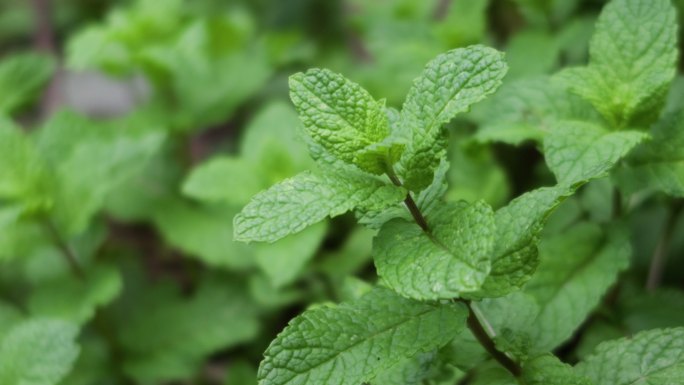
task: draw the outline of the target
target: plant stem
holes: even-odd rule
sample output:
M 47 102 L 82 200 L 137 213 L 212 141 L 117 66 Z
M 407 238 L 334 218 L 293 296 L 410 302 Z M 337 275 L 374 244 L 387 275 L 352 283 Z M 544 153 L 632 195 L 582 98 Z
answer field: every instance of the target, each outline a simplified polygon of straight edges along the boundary
M 514 361 L 503 352 L 499 351 L 496 347 L 494 342 L 482 325 L 474 310 L 470 300 L 462 299 L 455 300 L 461 302 L 467 306 L 469 313 L 467 320 L 467 325 L 478 341 L 483 346 L 487 352 L 516 378 L 520 377 L 522 370 L 519 364 Z M 426 233 L 430 233 L 429 227 L 425 219 L 409 192 L 404 202 L 406 206 L 416 222 Z M 403 185 L 391 167 L 386 172 L 393 184 L 401 187 Z
M 468 327 L 481 345 L 482 345 L 489 354 L 515 377 L 520 377 L 522 370 L 520 366 L 503 352 L 499 351 L 496 347 L 494 342 L 482 325 L 471 305 L 471 301 L 465 300 L 463 302 L 468 307 L 469 313 L 467 320 Z
M 616 188 L 614 188 L 613 191 L 613 219 L 617 219 L 621 217 L 623 213 L 622 212 L 623 201 L 621 192 Z
M 412 216 L 416 222 L 424 231 L 429 233 L 430 231 L 429 227 L 426 220 L 409 192 L 408 192 L 404 202 L 407 208 Z M 391 168 L 387 173 L 387 174 L 392 182 L 397 186 L 402 187 L 402 183 Z
M 78 262 L 78 258 L 73 250 L 61 236 L 56 227 L 49 218 L 44 218 L 43 221 L 44 226 L 56 247 L 58 248 L 68 264 L 73 274 L 78 278 L 82 280 L 85 279 L 85 275 Z
M 647 291 L 654 291 L 660 284 L 665 266 L 667 254 L 668 253 L 670 244 L 679 215 L 684 207 L 683 201 L 677 201 L 674 206 L 670 209 L 667 217 L 662 235 L 660 238 L 652 256 L 646 286 Z

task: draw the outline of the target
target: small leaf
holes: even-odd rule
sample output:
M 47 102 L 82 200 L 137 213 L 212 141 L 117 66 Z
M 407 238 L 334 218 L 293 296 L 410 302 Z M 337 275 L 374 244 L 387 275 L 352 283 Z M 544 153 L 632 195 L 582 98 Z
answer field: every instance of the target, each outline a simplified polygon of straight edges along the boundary
M 36 53 L 24 53 L 13 55 L 0 61 L 0 113 L 6 114 L 15 112 L 19 108 L 23 107 L 37 97 L 41 88 L 48 83 L 54 72 L 56 67 L 54 59 L 50 56 L 46 54 Z
M 365 167 L 365 162 L 360 164 L 355 158 L 360 151 L 385 139 L 389 134 L 389 127 L 383 101 L 376 101 L 360 86 L 337 74 L 325 69 L 311 69 L 304 73 L 299 73 L 290 77 L 290 96 L 300 115 L 309 136 L 331 154 L 343 161 Z
M 403 298 L 386 289 L 378 288 L 358 300 L 336 306 L 321 306 L 305 312 L 293 320 L 268 348 L 258 374 L 260 383 L 275 385 L 297 384 L 302 385 L 329 383 L 341 385 L 355 385 L 372 380 L 378 374 L 407 358 L 412 357 L 418 353 L 432 351 L 444 345 L 465 327 L 467 312 L 464 306 L 457 304 L 422 303 Z
M 648 127 L 658 116 L 664 104 L 665 98 L 676 73 L 677 49 L 677 36 L 676 11 L 669 0 L 613 0 L 605 6 L 596 25 L 596 31 L 590 43 L 590 63 L 588 67 L 568 69 L 560 74 L 571 90 L 587 100 L 615 127 L 622 128 L 630 126 Z
M 385 224 L 375 239 L 373 246 L 374 256 L 378 274 L 393 290 L 406 297 L 423 300 L 428 299 L 448 299 L 478 290 L 486 278 L 490 270 L 490 255 L 494 245 L 494 219 L 491 207 L 482 202 L 470 205 L 464 202 L 444 206 L 427 219 L 431 232 L 426 232 L 413 222 L 402 219 L 395 219 Z
M 238 205 L 244 205 L 251 197 L 262 189 L 263 185 L 252 163 L 241 158 L 231 157 L 216 157 L 193 169 L 183 184 L 182 188 L 183 194 L 201 200 L 211 202 L 221 202 Z
M 649 136 L 645 133 L 637 131 L 608 132 L 599 126 L 593 124 L 576 121 L 558 122 L 552 132 L 547 135 L 544 141 L 544 151 L 547 164 L 554 173 L 559 183 L 564 185 L 569 186 L 603 176 L 614 167 L 616 163 L 624 157 L 637 145 Z
M 370 209 L 381 209 L 404 199 L 406 193 L 404 189 L 389 184 L 376 177 L 353 170 L 343 169 L 339 171 L 325 170 L 320 175 L 309 172 L 304 172 L 286 180 L 255 196 L 234 219 L 235 239 L 241 241 L 260 241 L 273 242 L 289 234 L 296 233 L 311 225 L 320 221 L 327 217 L 334 217 L 358 207 L 366 207 Z
M 684 328 L 673 328 L 671 329 L 656 329 L 639 333 L 630 338 L 625 338 L 606 342 L 599 345 L 594 354 L 585 359 L 576 366 L 577 371 L 593 380 L 595 384 L 606 385 L 625 385 L 632 384 L 655 385 L 674 385 L 680 383 L 684 375 Z
M 433 180 L 433 173 L 444 155 L 443 148 L 437 144 L 443 140 L 442 126 L 450 121 L 458 114 L 467 111 L 471 105 L 480 101 L 495 91 L 499 86 L 507 70 L 502 53 L 491 48 L 476 45 L 468 47 L 456 49 L 440 55 L 428 63 L 422 75 L 414 81 L 413 86 L 409 92 L 401 112 L 401 124 L 412 133 L 411 141 L 400 162 L 399 168 L 405 185 L 410 191 L 419 191 L 428 186 Z

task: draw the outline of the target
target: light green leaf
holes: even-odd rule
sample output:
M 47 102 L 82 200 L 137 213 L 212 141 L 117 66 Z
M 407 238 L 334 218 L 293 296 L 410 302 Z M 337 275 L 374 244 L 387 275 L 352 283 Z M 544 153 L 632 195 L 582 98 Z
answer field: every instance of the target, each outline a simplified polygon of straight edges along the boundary
M 4 385 L 56 385 L 69 373 L 79 353 L 79 348 L 75 341 L 79 330 L 71 324 L 62 321 L 43 319 L 33 319 L 19 324 L 9 330 L 0 343 L 0 382 Z
M 474 298 L 503 296 L 523 286 L 533 276 L 538 264 L 538 253 L 537 248 L 538 236 L 547 218 L 562 200 L 573 192 L 564 186 L 542 187 L 527 193 L 513 200 L 506 206 L 496 211 L 495 216 L 496 231 L 494 236 L 495 241 L 492 256 L 492 268 L 480 291 L 468 295 Z
M 48 191 L 50 185 L 46 167 L 40 158 L 38 152 L 27 136 L 22 132 L 20 128 L 8 119 L 0 117 L 0 198 L 15 200 L 30 209 L 46 208 L 51 202 Z
M 620 185 L 626 187 L 628 191 L 636 191 L 646 188 L 662 191 L 670 195 L 684 198 L 684 109 L 675 113 L 669 114 L 658 122 L 653 128 L 652 132 L 653 140 L 640 146 L 626 159 L 625 166 L 618 169 L 616 175 Z
M 389 135 L 389 127 L 384 107 L 384 101 L 375 101 L 370 94 L 357 84 L 352 82 L 340 75 L 325 69 L 311 69 L 304 73 L 299 73 L 290 77 L 290 96 L 300 115 L 309 136 L 331 154 L 341 160 L 364 167 L 366 163 L 356 160 L 357 154 L 369 146 L 380 142 Z
M 403 188 L 397 187 L 370 175 L 347 169 L 343 169 L 339 171 L 325 170 L 319 174 L 304 172 L 286 180 L 255 196 L 234 219 L 235 239 L 242 241 L 260 241 L 273 242 L 289 234 L 298 232 L 310 225 L 318 222 L 329 216 L 334 217 L 358 207 L 365 207 L 371 209 L 382 209 L 404 199 L 406 192 Z
M 496 90 L 507 70 L 502 53 L 491 48 L 477 45 L 452 50 L 438 56 L 428 63 L 422 75 L 414 81 L 401 112 L 401 124 L 412 133 L 411 141 L 400 162 L 399 169 L 403 182 L 409 190 L 420 191 L 432 182 L 434 170 L 438 167 L 440 160 L 444 155 L 443 146 L 438 145 L 443 139 L 442 127 L 458 114 L 467 111 L 471 105 L 480 101 Z
M 510 69 L 506 80 L 511 80 L 550 73 L 557 64 L 560 55 L 560 48 L 558 42 L 552 34 L 545 30 L 526 29 L 517 33 L 511 37 L 506 48 L 506 57 Z
M 586 378 L 579 375 L 575 369 L 569 365 L 562 362 L 556 357 L 551 354 L 547 354 L 535 358 L 526 362 L 523 367 L 522 379 L 526 385 L 592 385 L 592 382 Z
M 53 58 L 47 54 L 37 53 L 24 53 L 14 55 L 4 59 L 0 63 L 0 113 L 7 114 L 12 113 L 37 97 L 41 88 L 47 84 L 55 70 L 56 64 Z
M 648 138 L 647 134 L 633 130 L 616 132 L 610 132 L 597 125 L 578 121 L 564 121 L 558 123 L 552 132 L 545 137 L 544 144 L 544 151 L 547 164 L 555 175 L 559 183 L 564 185 L 569 186 L 603 176 L 609 171 L 638 144 Z
M 593 380 L 595 384 L 606 385 L 628 385 L 632 384 L 655 385 L 674 385 L 680 383 L 684 375 L 684 328 L 674 328 L 670 329 L 657 329 L 639 333 L 630 338 L 625 338 L 611 341 L 600 344 L 594 353 L 576 366 L 577 371 Z
M 83 280 L 75 279 L 71 275 L 60 277 L 54 280 L 42 283 L 34 290 L 28 301 L 28 307 L 31 314 L 37 316 L 64 319 L 78 324 L 82 324 L 91 319 L 94 315 L 97 307 L 108 304 L 120 293 L 122 286 L 122 281 L 119 271 L 115 268 L 108 266 L 98 266 L 93 269 L 88 269 Z
M 407 358 L 422 352 L 428 352 L 443 346 L 465 327 L 466 308 L 459 304 L 443 304 L 418 302 L 400 297 L 387 289 L 377 288 L 359 300 L 335 306 L 322 306 L 305 312 L 293 320 L 268 348 L 258 374 L 260 383 L 273 385 L 334 383 L 341 385 L 355 385 L 372 380 L 378 374 Z
M 548 132 L 553 130 L 556 120 L 582 120 L 587 121 L 594 120 L 596 114 L 590 105 L 579 97 L 569 92 L 550 78 L 545 76 L 529 77 L 505 83 L 498 92 L 473 108 L 472 115 L 481 126 L 475 135 L 476 139 L 482 142 L 501 142 L 513 145 L 519 145 L 524 142 L 531 141 L 540 142 Z
M 263 182 L 254 167 L 253 163 L 242 158 L 232 157 L 216 157 L 193 169 L 182 185 L 182 192 L 187 196 L 209 202 L 220 202 L 237 205 L 244 205 L 253 196 L 263 188 Z
M 588 67 L 568 69 L 560 74 L 570 89 L 592 103 L 599 112 L 615 127 L 641 126 L 646 127 L 657 118 L 663 106 L 668 90 L 676 72 L 677 48 L 677 36 L 676 11 L 669 0 L 614 0 L 605 6 L 596 25 L 596 31 L 590 43 L 590 63 Z
M 385 224 L 374 241 L 373 247 L 374 257 L 378 274 L 388 286 L 403 296 L 418 299 L 450 299 L 480 289 L 490 270 L 490 255 L 493 249 L 495 228 L 493 212 L 487 204 L 480 202 L 471 205 L 463 202 L 443 206 L 431 216 L 427 218 L 430 232 L 426 233 L 416 223 L 402 219 L 395 219 Z
M 231 237 L 233 226 L 230 218 L 236 213 L 236 209 L 222 206 L 195 206 L 179 199 L 170 199 L 163 201 L 156 201 L 159 205 L 154 208 L 153 221 L 159 231 L 168 244 L 174 246 L 190 256 L 197 258 L 209 266 L 218 267 L 224 267 L 241 270 L 254 265 L 253 252 L 244 244 L 234 241 Z
M 306 265 L 314 256 L 324 238 L 327 227 L 325 222 L 320 222 L 296 234 L 292 234 L 280 240 L 276 244 L 260 243 L 253 246 L 257 264 L 270 280 L 271 283 L 276 289 L 293 282 L 303 270 Z
M 541 263 L 534 276 L 525 287 L 525 292 L 535 297 L 540 306 L 540 313 L 531 329 L 535 351 L 542 352 L 550 351 L 569 338 L 575 330 L 597 306 L 605 293 L 614 283 L 618 274 L 628 266 L 631 253 L 631 246 L 625 232 L 619 228 L 613 229 L 605 234 L 597 225 L 583 222 L 566 231 L 543 240 L 540 245 Z

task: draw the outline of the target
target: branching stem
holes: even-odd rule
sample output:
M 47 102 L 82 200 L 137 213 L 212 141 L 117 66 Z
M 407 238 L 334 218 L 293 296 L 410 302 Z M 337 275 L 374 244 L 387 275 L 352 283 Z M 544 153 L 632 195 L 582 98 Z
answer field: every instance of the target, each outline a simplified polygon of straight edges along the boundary
M 479 319 L 470 300 L 462 299 L 455 299 L 467 306 L 469 313 L 467 320 L 467 326 L 479 342 L 491 356 L 513 375 L 518 379 L 521 375 L 522 371 L 521 366 L 503 352 L 498 350 L 492 338 L 485 329 Z M 404 202 L 407 208 L 416 222 L 426 233 L 430 234 L 430 229 L 425 218 L 409 192 Z M 391 167 L 387 170 L 387 174 L 393 184 L 401 187 L 402 183 Z

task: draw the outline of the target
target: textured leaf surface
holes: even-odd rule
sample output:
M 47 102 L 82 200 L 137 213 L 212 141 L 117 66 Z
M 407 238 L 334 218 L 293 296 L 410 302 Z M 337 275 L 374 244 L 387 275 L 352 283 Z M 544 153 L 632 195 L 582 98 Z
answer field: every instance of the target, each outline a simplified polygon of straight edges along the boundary
M 472 115 L 482 126 L 475 135 L 477 139 L 483 142 L 490 142 L 494 141 L 517 145 L 527 141 L 542 141 L 547 132 L 552 130 L 556 121 L 561 120 L 590 120 L 594 118 L 591 105 L 575 95 L 570 93 L 561 86 L 548 77 L 532 77 L 505 83 L 497 93 L 473 108 Z
M 593 385 L 591 381 L 579 375 L 575 369 L 569 365 L 563 363 L 557 358 L 551 354 L 547 354 L 535 358 L 525 363 L 523 368 L 522 379 L 526 385 Z
M 598 346 L 595 353 L 576 366 L 577 371 L 593 380 L 595 384 L 608 385 L 674 385 L 679 384 L 684 376 L 684 328 L 673 328 L 671 329 L 658 329 L 642 332 L 628 339 L 622 339 L 606 342 Z
M 637 145 L 648 137 L 645 133 L 634 131 L 609 132 L 597 125 L 575 121 L 558 122 L 553 132 L 546 136 L 544 143 L 544 151 L 547 164 L 556 176 L 559 183 L 568 186 L 605 175 L 610 170 Z
M 416 223 L 402 219 L 395 219 L 385 224 L 374 241 L 373 248 L 374 257 L 379 276 L 394 290 L 404 296 L 417 299 L 447 299 L 461 296 L 465 293 L 477 291 L 481 286 L 490 271 L 490 254 L 494 245 L 494 216 L 490 206 L 482 202 L 470 205 L 464 202 L 443 206 L 431 216 L 427 218 L 431 233 L 424 232 Z
M 440 304 L 418 302 L 400 297 L 387 289 L 377 288 L 358 300 L 336 306 L 324 306 L 307 311 L 290 322 L 266 351 L 258 376 L 261 384 L 275 385 L 296 384 L 317 384 L 357 385 L 365 381 L 370 381 L 380 372 L 417 353 L 431 351 L 444 345 L 465 327 L 466 308 L 459 304 Z
M 335 217 L 360 206 L 372 209 L 382 209 L 404 199 L 406 193 L 404 189 L 390 184 L 372 176 L 351 170 L 327 171 L 320 174 L 304 172 L 286 180 L 255 196 L 234 219 L 235 231 L 235 239 L 242 241 L 260 241 L 273 242 L 289 234 L 298 232 L 310 225 L 318 222 L 327 217 Z
M 375 101 L 370 94 L 357 84 L 352 82 L 340 75 L 325 69 L 311 69 L 304 73 L 299 73 L 290 77 L 290 96 L 299 113 L 308 134 L 315 142 L 321 145 L 334 156 L 348 163 L 355 163 L 356 154 L 368 146 L 381 141 L 389 135 L 389 127 L 384 108 L 384 101 Z
M 601 114 L 615 127 L 626 127 L 630 125 L 646 126 L 657 118 L 676 71 L 677 49 L 677 36 L 676 11 L 669 0 L 613 0 L 605 7 L 598 20 L 595 33 L 590 43 L 590 63 L 588 67 L 571 69 L 562 74 L 572 90 L 592 103 Z
M 620 184 L 632 191 L 648 188 L 664 192 L 673 196 L 684 197 L 684 110 L 668 115 L 655 125 L 652 132 L 653 140 L 645 143 L 637 148 L 626 160 L 626 166 L 620 168 L 617 173 Z
M 66 322 L 46 319 L 35 319 L 21 323 L 9 330 L 0 343 L 0 382 L 4 385 L 56 385 L 69 373 L 79 353 L 79 348 L 75 341 L 78 331 L 76 327 Z
M 537 248 L 538 236 L 548 216 L 564 198 L 571 194 L 571 190 L 562 186 L 541 188 L 527 193 L 513 200 L 506 206 L 496 211 L 495 216 L 496 231 L 494 236 L 495 241 L 492 256 L 492 266 L 490 274 L 486 279 L 481 290 L 470 296 L 477 297 L 496 297 L 505 295 L 510 292 L 519 288 L 531 278 L 538 265 L 538 252 Z
M 433 172 L 437 167 L 443 154 L 443 149 L 438 145 L 442 137 L 442 126 L 460 113 L 467 111 L 471 105 L 480 101 L 495 91 L 499 86 L 507 70 L 502 53 L 487 47 L 478 45 L 456 49 L 440 55 L 428 63 L 423 73 L 414 81 L 401 112 L 401 124 L 412 133 L 411 143 L 400 160 L 401 177 L 409 190 L 418 191 L 428 186 L 433 181 Z
M 537 352 L 550 351 L 571 336 L 574 331 L 598 304 L 605 293 L 613 284 L 619 272 L 625 269 L 628 265 L 631 254 L 631 246 L 625 233 L 619 228 L 604 234 L 598 226 L 590 223 L 582 223 L 566 231 L 543 240 L 540 246 L 540 254 L 541 262 L 533 279 L 528 282 L 525 291 L 536 299 L 540 306 L 540 312 L 532 331 L 533 342 Z

